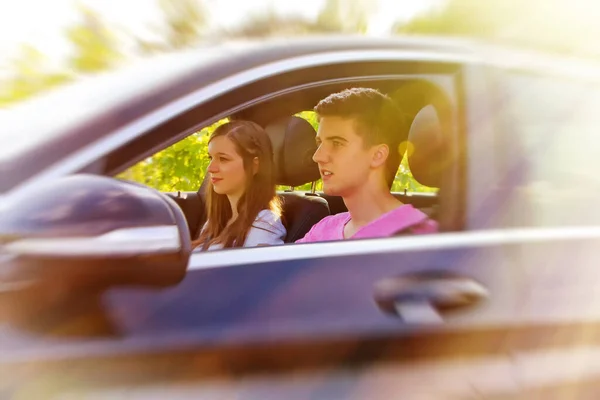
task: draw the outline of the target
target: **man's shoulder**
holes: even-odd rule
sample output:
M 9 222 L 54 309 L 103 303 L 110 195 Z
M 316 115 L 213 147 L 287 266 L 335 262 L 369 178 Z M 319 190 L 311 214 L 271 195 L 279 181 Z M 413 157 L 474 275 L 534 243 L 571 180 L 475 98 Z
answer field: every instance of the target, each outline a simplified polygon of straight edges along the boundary
M 408 234 L 413 234 L 432 233 L 438 231 L 437 222 L 433 220 L 425 213 L 409 204 L 406 204 L 398 208 L 388 215 L 388 221 L 384 221 L 390 224 L 395 230 L 395 235 Z
M 308 233 L 301 239 L 297 240 L 296 243 L 304 243 L 321 241 L 334 240 L 338 238 L 339 227 L 345 223 L 349 217 L 349 213 L 347 212 L 337 214 L 328 216 L 327 216 L 314 225 L 312 227 Z
M 347 212 L 344 212 L 336 214 L 325 217 L 318 222 L 315 226 L 324 226 L 337 225 L 342 222 L 349 218 L 349 213 Z

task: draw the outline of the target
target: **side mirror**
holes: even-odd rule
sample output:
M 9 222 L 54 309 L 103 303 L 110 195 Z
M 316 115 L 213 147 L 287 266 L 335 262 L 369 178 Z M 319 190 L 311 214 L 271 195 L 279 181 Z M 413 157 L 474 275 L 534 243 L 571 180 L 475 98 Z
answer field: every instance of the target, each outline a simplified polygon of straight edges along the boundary
M 48 182 L 18 198 L 9 198 L 0 211 L 0 291 L 55 284 L 73 291 L 122 285 L 166 286 L 176 284 L 184 278 L 191 251 L 191 242 L 185 216 L 175 202 L 167 196 L 147 187 L 106 177 L 82 174 L 69 176 Z

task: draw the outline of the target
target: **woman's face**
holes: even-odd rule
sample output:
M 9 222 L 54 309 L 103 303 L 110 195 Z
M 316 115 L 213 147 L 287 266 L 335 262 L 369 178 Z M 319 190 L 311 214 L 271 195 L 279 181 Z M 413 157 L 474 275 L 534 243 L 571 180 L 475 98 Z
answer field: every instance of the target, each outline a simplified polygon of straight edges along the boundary
M 229 196 L 234 196 L 239 198 L 244 192 L 246 183 L 246 174 L 243 163 L 243 158 L 239 155 L 233 142 L 228 138 L 224 136 L 220 136 L 211 140 L 208 146 L 208 152 L 211 160 L 208 167 L 209 178 L 213 186 L 213 190 L 217 193 Z

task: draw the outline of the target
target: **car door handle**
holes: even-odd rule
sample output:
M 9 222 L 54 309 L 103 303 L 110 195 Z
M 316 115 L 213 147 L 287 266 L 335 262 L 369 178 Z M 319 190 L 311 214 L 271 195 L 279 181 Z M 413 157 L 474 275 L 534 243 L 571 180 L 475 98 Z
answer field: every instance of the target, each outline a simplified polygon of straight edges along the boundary
M 488 291 L 482 284 L 471 278 L 445 271 L 425 271 L 387 278 L 377 282 L 374 288 L 374 299 L 379 308 L 384 312 L 400 318 L 405 322 L 418 324 L 425 323 L 443 323 L 442 313 L 448 310 L 470 306 L 478 303 L 488 297 Z

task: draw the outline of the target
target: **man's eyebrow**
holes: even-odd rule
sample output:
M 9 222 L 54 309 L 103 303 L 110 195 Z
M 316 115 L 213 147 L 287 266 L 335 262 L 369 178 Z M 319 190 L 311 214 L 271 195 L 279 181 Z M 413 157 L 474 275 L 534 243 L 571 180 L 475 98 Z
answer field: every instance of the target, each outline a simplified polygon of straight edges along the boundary
M 345 138 L 340 136 L 330 136 L 323 138 L 316 136 L 315 139 L 316 143 L 319 144 L 324 141 L 329 141 L 327 142 L 336 141 L 341 141 L 346 143 L 349 141 Z
M 330 136 L 323 139 L 326 140 L 330 141 L 337 140 L 347 142 L 349 141 L 345 138 L 340 136 Z

